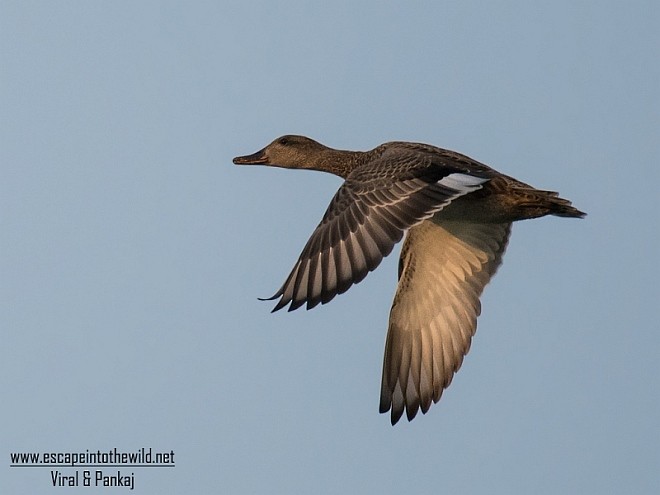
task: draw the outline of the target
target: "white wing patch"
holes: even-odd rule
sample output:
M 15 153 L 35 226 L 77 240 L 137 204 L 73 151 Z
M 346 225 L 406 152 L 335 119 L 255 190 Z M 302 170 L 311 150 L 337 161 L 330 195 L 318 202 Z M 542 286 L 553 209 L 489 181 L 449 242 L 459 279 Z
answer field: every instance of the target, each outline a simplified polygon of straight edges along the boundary
M 479 189 L 481 185 L 491 179 L 476 177 L 471 175 L 460 173 L 452 173 L 438 181 L 438 184 L 458 191 L 464 194 Z

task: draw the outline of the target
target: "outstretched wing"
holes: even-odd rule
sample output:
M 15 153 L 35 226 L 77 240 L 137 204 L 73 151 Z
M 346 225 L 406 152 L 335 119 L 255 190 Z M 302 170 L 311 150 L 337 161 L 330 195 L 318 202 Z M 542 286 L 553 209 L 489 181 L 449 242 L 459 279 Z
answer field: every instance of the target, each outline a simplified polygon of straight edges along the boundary
M 476 321 L 481 309 L 479 298 L 483 290 L 501 263 L 510 232 L 511 223 L 491 224 L 440 221 L 435 218 L 410 229 L 401 252 L 398 286 L 391 311 L 384 359 L 380 403 L 380 413 L 391 411 L 391 421 L 394 425 L 406 410 L 408 420 L 412 420 L 420 409 L 426 414 L 432 402 L 438 402 L 444 389 L 449 386 L 454 374 L 460 367 L 476 330 Z
M 424 162 L 424 155 L 404 151 L 397 153 L 395 162 L 383 156 L 349 175 L 332 200 L 321 222 L 311 236 L 283 286 L 269 300 L 280 298 L 273 311 L 277 311 L 290 303 L 289 312 L 307 303 L 307 310 L 329 301 L 363 279 L 369 271 L 373 271 L 401 239 L 404 232 L 440 210 L 456 198 L 481 188 L 488 179 L 463 172 L 452 167 Z

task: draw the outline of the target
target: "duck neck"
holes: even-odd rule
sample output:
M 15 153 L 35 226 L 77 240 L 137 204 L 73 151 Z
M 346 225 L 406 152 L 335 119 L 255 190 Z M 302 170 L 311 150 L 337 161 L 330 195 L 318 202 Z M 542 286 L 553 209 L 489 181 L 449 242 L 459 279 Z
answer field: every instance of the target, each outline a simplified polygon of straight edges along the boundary
M 323 171 L 331 173 L 341 177 L 345 179 L 354 169 L 371 160 L 371 152 L 366 152 L 339 150 L 329 148 L 321 154 L 312 167 L 315 170 Z

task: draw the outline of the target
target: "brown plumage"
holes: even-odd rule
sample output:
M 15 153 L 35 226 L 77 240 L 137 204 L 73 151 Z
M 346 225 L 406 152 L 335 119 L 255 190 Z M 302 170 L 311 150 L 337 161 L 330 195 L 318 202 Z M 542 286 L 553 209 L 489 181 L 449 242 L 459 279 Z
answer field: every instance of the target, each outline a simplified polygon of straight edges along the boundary
M 586 215 L 554 192 L 538 190 L 459 153 L 420 143 L 389 142 L 366 152 L 334 150 L 306 137 L 289 135 L 278 138 L 265 148 L 251 155 L 234 158 L 234 164 L 253 164 L 324 171 L 343 177 L 345 181 L 332 200 L 321 222 L 311 236 L 286 281 L 271 299 L 279 299 L 273 311 L 289 306 L 289 312 L 305 304 L 308 309 L 328 302 L 360 281 L 383 260 L 407 231 L 400 258 L 398 285 L 391 311 L 384 360 L 379 412 L 391 411 L 391 421 L 394 425 L 406 410 L 408 420 L 412 420 L 420 409 L 426 414 L 432 402 L 438 401 L 468 352 L 480 310 L 479 296 L 501 263 L 513 221 L 549 215 L 580 218 Z

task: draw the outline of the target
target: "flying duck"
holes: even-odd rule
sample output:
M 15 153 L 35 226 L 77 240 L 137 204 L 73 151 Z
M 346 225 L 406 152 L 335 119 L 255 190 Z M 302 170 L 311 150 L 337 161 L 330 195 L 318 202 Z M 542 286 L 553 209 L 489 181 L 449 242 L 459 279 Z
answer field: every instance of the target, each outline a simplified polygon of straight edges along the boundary
M 479 296 L 501 263 L 513 222 L 548 215 L 581 218 L 586 216 L 555 192 L 540 190 L 501 173 L 465 155 L 426 144 L 407 142 L 388 142 L 366 152 L 332 149 L 304 136 L 286 134 L 254 154 L 234 158 L 233 163 L 239 165 L 263 165 L 286 168 L 318 170 L 338 175 L 344 180 L 283 285 L 269 300 L 279 299 L 272 311 L 287 307 L 289 312 L 305 305 L 309 309 L 328 302 L 365 278 L 406 234 L 399 260 L 398 284 L 391 309 L 384 358 L 379 409 L 382 414 L 391 411 L 391 424 L 396 424 L 405 412 L 410 422 L 420 410 L 425 414 L 450 384 L 469 349 L 481 309 Z

